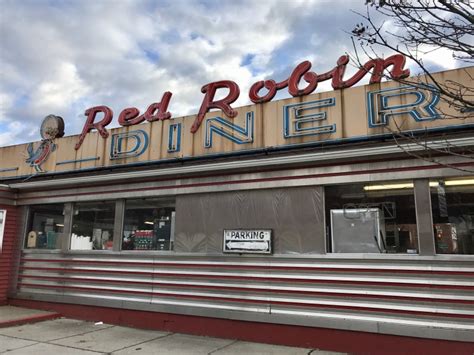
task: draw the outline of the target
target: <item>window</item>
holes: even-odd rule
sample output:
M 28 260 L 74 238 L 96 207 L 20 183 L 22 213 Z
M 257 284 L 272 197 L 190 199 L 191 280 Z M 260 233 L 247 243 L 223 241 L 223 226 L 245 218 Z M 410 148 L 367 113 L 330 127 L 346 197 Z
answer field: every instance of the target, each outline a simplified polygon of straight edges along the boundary
M 115 202 L 89 202 L 87 203 L 76 203 L 73 209 L 72 228 L 71 243 L 70 250 L 113 250 L 113 236 L 115 216 Z
M 122 242 L 122 250 L 172 250 L 174 241 L 174 224 L 175 212 L 174 201 L 155 199 L 138 199 L 136 200 L 130 200 L 126 201 Z
M 391 182 L 387 183 L 361 184 L 332 186 L 325 187 L 326 221 L 328 240 L 328 251 L 342 253 L 407 253 L 414 254 L 418 252 L 418 244 L 413 182 Z
M 430 184 L 436 253 L 441 254 L 474 254 L 474 177 L 468 178 L 430 181 Z
M 30 206 L 27 234 L 25 242 L 25 248 L 34 249 L 60 249 L 64 231 L 64 204 L 52 204 L 48 205 Z

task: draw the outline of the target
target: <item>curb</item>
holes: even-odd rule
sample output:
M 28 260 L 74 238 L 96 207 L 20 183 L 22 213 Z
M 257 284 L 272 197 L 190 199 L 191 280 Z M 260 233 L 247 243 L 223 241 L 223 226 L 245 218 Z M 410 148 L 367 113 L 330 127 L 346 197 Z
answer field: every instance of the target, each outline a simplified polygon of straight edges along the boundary
M 51 314 L 32 316 L 16 319 L 4 321 L 5 322 L 0 322 L 0 328 L 2 328 L 20 325 L 31 323 L 41 322 L 42 321 L 55 319 L 61 317 L 61 313 L 53 313 Z

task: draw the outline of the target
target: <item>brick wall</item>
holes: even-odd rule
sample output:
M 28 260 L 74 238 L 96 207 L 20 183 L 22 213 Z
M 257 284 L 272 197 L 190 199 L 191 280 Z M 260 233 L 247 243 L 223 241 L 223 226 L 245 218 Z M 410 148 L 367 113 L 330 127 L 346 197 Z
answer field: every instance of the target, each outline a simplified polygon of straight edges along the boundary
M 18 246 L 17 239 L 18 228 L 17 224 L 19 211 L 16 206 L 0 204 L 0 210 L 6 210 L 6 224 L 4 229 L 3 246 L 0 255 L 0 305 L 7 303 L 7 295 L 13 272 L 13 268 L 16 252 Z

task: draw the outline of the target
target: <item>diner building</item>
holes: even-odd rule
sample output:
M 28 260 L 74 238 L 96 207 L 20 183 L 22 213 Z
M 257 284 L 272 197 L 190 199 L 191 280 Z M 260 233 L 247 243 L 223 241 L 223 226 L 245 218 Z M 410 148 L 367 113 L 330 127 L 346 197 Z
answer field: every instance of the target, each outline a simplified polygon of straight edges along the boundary
M 132 125 L 127 112 L 120 114 L 122 126 L 114 129 L 91 125 L 79 136 L 62 136 L 71 119 L 48 115 L 40 128 L 43 141 L 0 148 L 0 303 L 55 310 L 66 316 L 132 326 L 358 353 L 397 347 L 410 350 L 472 352 L 474 335 L 474 118 L 469 110 L 458 110 L 443 99 L 429 82 L 424 86 L 388 81 L 264 102 L 236 108 L 234 118 L 221 111 L 206 112 L 196 131 L 196 116 L 151 119 Z M 469 83 L 474 71 L 473 67 L 432 74 L 439 82 Z M 92 109 L 107 117 L 107 107 L 100 106 Z

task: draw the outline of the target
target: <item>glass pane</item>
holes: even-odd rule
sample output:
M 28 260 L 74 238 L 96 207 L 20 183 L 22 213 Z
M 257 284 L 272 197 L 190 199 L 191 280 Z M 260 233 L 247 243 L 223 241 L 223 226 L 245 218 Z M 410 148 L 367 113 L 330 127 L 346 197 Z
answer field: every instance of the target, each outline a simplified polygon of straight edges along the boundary
M 325 188 L 326 220 L 328 240 L 328 251 L 346 253 L 354 252 L 361 253 L 418 253 L 418 244 L 413 182 L 391 182 L 390 183 L 364 184 L 329 186 Z
M 49 205 L 45 205 L 31 206 L 30 209 L 27 234 L 24 247 L 32 249 L 60 249 L 64 231 L 64 204 L 51 204 Z
M 431 196 L 436 253 L 441 254 L 474 254 L 474 177 L 468 178 L 430 181 L 431 192 Z
M 115 215 L 115 202 L 92 202 L 90 203 L 78 203 L 74 206 L 74 210 L 72 223 L 71 250 L 113 250 L 113 235 Z
M 124 223 L 124 234 L 122 238 L 122 250 L 173 250 L 174 221 L 175 213 L 174 201 L 153 199 L 147 200 L 142 199 L 140 200 L 132 200 L 126 201 Z

